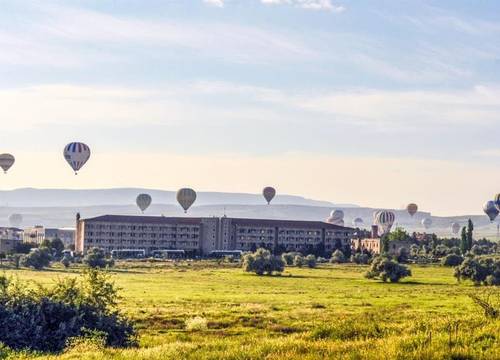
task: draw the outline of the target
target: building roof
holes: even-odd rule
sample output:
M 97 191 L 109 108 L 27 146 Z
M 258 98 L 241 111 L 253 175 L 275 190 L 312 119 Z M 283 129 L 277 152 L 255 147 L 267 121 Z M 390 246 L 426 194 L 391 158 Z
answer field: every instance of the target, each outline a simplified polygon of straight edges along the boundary
M 153 216 L 141 216 L 119 215 L 104 215 L 98 217 L 83 219 L 86 222 L 106 222 L 125 223 L 158 224 L 177 224 L 196 225 L 201 224 L 202 218 L 186 217 L 175 217 Z
M 286 220 L 261 219 L 239 218 L 230 218 L 233 224 L 244 226 L 260 226 L 277 227 L 275 226 L 284 227 L 307 228 L 323 228 L 335 230 L 355 230 L 350 228 L 319 221 Z
M 112 222 L 119 223 L 152 224 L 176 224 L 197 225 L 201 224 L 204 219 L 213 219 L 208 217 L 204 218 L 198 217 L 175 217 L 153 216 L 141 216 L 119 215 L 105 215 L 92 218 L 82 219 L 86 222 Z M 355 229 L 318 221 L 285 220 L 265 219 L 236 218 L 222 218 L 225 219 L 229 219 L 233 224 L 243 226 L 285 227 L 294 228 L 316 229 L 321 228 L 336 230 L 345 230 L 350 231 Z

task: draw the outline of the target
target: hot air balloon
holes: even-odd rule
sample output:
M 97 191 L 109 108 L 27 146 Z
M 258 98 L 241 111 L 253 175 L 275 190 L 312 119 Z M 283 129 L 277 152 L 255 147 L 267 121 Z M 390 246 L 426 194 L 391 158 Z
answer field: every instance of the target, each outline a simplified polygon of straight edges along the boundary
M 454 235 L 457 235 L 459 232 L 461 227 L 459 223 L 455 222 L 451 224 L 451 230 Z
M 378 213 L 382 211 L 380 210 L 375 210 L 372 215 L 373 217 L 373 224 L 376 224 L 376 221 Z
M 492 223 L 496 218 L 500 212 L 496 207 L 494 201 L 488 201 L 484 204 L 483 209 L 483 210 L 485 213 L 489 218 Z
M 353 220 L 352 222 L 354 227 L 358 228 L 364 224 L 364 222 L 362 218 L 358 217 L 354 219 Z
M 276 190 L 272 187 L 265 187 L 262 193 L 264 197 L 268 204 L 272 201 L 276 194 Z
M 395 215 L 393 212 L 384 210 L 385 211 L 379 211 L 376 216 L 375 224 L 379 226 L 379 227 L 382 231 L 382 235 L 383 234 L 389 233 L 394 223 L 395 219 Z
M 417 213 L 418 209 L 418 206 L 416 204 L 412 203 L 411 203 L 407 205 L 407 210 L 411 217 L 412 215 L 412 217 Z
M 333 210 L 330 214 L 326 221 L 327 222 L 335 225 L 344 226 L 344 212 L 341 210 Z
M 139 194 L 136 199 L 136 203 L 140 210 L 143 212 L 149 207 L 152 201 L 152 199 L 150 195 L 148 194 Z
M 75 172 L 75 176 L 79 170 L 80 170 L 90 157 L 90 148 L 86 144 L 78 142 L 74 142 L 67 145 L 64 149 L 64 157 L 69 164 Z
M 15 162 L 15 158 L 13 155 L 5 153 L 0 155 L 0 166 L 4 171 L 4 173 L 8 173 L 7 172 L 12 166 Z
M 500 193 L 496 195 L 495 194 L 494 201 L 493 199 L 496 208 L 500 211 Z
M 11 226 L 13 227 L 17 227 L 21 226 L 23 219 L 22 215 L 14 213 L 15 214 L 11 214 L 8 219 Z
M 424 218 L 422 221 L 422 225 L 423 225 L 425 229 L 429 229 L 432 225 L 432 219 L 430 218 Z
M 184 210 L 185 214 L 187 211 L 192 205 L 195 201 L 197 196 L 195 191 L 193 189 L 187 188 L 183 188 L 177 191 L 177 200 Z

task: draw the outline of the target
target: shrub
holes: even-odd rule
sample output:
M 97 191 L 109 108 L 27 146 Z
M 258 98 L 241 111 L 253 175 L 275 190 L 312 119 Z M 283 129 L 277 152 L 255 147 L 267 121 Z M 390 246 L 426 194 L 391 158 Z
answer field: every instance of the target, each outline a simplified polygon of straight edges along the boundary
M 346 262 L 346 258 L 344 254 L 341 250 L 336 250 L 332 255 L 330 261 L 332 263 L 344 263 Z
M 186 320 L 185 323 L 186 330 L 191 331 L 200 331 L 207 330 L 208 326 L 207 323 L 207 319 L 199 316 L 195 316 L 197 317 L 191 318 Z
M 69 267 L 71 263 L 71 262 L 69 258 L 65 256 L 65 257 L 62 258 L 61 263 L 65 268 L 69 268 Z
M 310 254 L 305 257 L 305 261 L 306 265 L 310 268 L 315 268 L 317 264 L 316 257 L 314 255 Z
M 368 264 L 370 259 L 370 257 L 368 254 L 364 253 L 357 253 L 353 255 L 352 255 L 350 259 L 350 261 L 356 264 Z
M 22 266 L 29 267 L 39 270 L 43 269 L 45 267 L 49 266 L 51 258 L 49 251 L 49 249 L 45 248 L 37 248 L 32 250 L 29 254 L 23 256 L 20 261 Z
M 95 247 L 88 250 L 86 255 L 83 259 L 84 264 L 92 268 L 100 268 L 111 267 L 114 265 L 114 261 L 111 259 L 107 259 L 103 250 L 99 248 Z
M 282 261 L 288 266 L 292 266 L 293 265 L 293 261 L 294 257 L 292 254 L 293 253 L 283 253 L 281 257 Z
M 464 261 L 459 266 L 455 268 L 455 276 L 459 281 L 463 279 L 468 279 L 477 285 L 483 284 L 488 285 L 500 285 L 500 260 L 489 257 L 466 257 Z
M 246 254 L 243 259 L 243 268 L 248 272 L 253 272 L 259 275 L 267 274 L 271 275 L 276 272 L 276 273 L 280 273 L 284 271 L 284 264 L 283 260 L 274 257 L 267 249 L 260 248 L 254 253 Z
M 17 350 L 24 349 L 38 351 L 61 351 L 71 338 L 79 337 L 90 331 L 98 332 L 103 334 L 106 346 L 130 346 L 136 344 L 134 329 L 128 320 L 120 315 L 115 309 L 117 295 L 117 291 L 107 275 L 96 270 L 87 270 L 79 279 L 71 278 L 60 280 L 53 288 L 47 289 L 40 285 L 31 291 L 26 285 L 2 276 L 0 280 L 0 341 L 11 348 Z
M 404 277 L 411 276 L 411 271 L 406 266 L 402 265 L 395 261 L 383 256 L 380 256 L 373 259 L 370 269 L 365 276 L 371 279 L 378 278 L 385 282 L 388 280 L 391 282 L 397 282 Z
M 305 258 L 300 254 L 295 256 L 293 261 L 293 265 L 300 268 L 304 266 L 306 263 Z
M 317 259 L 317 263 L 327 263 L 328 261 L 326 258 L 322 257 L 318 257 Z
M 452 253 L 442 258 L 441 262 L 443 266 L 455 267 L 456 266 L 460 265 L 463 261 L 463 257 Z

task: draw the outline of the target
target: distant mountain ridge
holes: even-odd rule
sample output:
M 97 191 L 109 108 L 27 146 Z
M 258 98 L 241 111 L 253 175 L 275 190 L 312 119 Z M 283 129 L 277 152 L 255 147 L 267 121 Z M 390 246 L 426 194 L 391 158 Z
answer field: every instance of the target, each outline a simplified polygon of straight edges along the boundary
M 0 206 L 19 207 L 56 207 L 79 206 L 127 205 L 135 204 L 136 196 L 140 193 L 149 193 L 153 199 L 153 204 L 177 204 L 175 197 L 176 191 L 139 188 L 82 189 L 49 189 L 21 188 L 16 190 L 0 191 Z M 196 206 L 211 205 L 259 205 L 266 204 L 261 194 L 239 193 L 211 192 L 200 191 L 197 196 Z M 272 204 L 293 205 L 354 207 L 357 205 L 345 204 L 334 204 L 330 202 L 310 199 L 299 196 L 278 194 Z

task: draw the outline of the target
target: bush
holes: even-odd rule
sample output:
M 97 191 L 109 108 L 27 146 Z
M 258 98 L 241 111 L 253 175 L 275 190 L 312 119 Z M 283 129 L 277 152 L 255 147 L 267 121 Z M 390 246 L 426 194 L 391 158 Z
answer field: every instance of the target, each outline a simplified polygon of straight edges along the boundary
M 455 268 L 455 276 L 459 281 L 463 279 L 471 280 L 474 284 L 478 285 L 482 284 L 487 285 L 500 285 L 500 260 L 489 257 L 467 257 L 459 266 Z
M 368 254 L 364 253 L 357 253 L 353 255 L 352 255 L 350 259 L 351 262 L 357 264 L 363 264 L 365 265 L 369 263 L 370 257 Z
M 285 264 L 282 260 L 271 255 L 271 254 L 267 249 L 260 248 L 254 253 L 246 254 L 243 259 L 243 267 L 246 272 L 253 272 L 258 275 L 262 275 L 266 274 L 271 275 L 276 272 L 280 273 L 284 271 Z
M 460 265 L 463 261 L 464 260 L 462 256 L 454 254 L 450 254 L 442 258 L 441 262 L 443 266 L 455 267 L 456 266 Z
M 383 256 L 380 256 L 373 259 L 370 269 L 365 276 L 371 279 L 378 278 L 385 282 L 388 280 L 391 282 L 397 282 L 404 277 L 411 276 L 411 271 L 406 266 L 402 265 L 395 261 Z
M 65 268 L 69 268 L 69 267 L 71 263 L 70 259 L 69 258 L 65 256 L 61 261 L 61 263 Z
M 300 268 L 303 267 L 306 263 L 305 258 L 300 254 L 294 257 L 293 265 Z
M 30 267 L 39 270 L 49 266 L 51 258 L 50 254 L 49 249 L 45 248 L 37 248 L 32 250 L 29 254 L 23 256 L 20 261 L 21 265 L 25 267 Z
M 207 323 L 207 319 L 204 318 L 199 316 L 196 316 L 196 317 L 189 319 L 186 320 L 185 323 L 186 330 L 191 331 L 200 331 L 207 330 L 208 326 Z
M 103 250 L 99 248 L 95 247 L 88 250 L 86 255 L 83 259 L 83 263 L 92 268 L 100 268 L 111 267 L 114 265 L 114 261 L 111 259 L 107 259 Z
M 136 344 L 134 329 L 128 320 L 121 316 L 115 309 L 117 295 L 117 291 L 107 275 L 96 270 L 87 270 L 79 279 L 71 278 L 60 280 L 53 288 L 47 289 L 40 285 L 31 290 L 26 285 L 2 276 L 0 278 L 0 341 L 11 348 L 17 350 L 48 351 L 52 352 L 61 351 L 71 338 L 79 337 L 90 331 L 95 331 L 104 334 L 106 346 L 130 346 Z
M 336 250 L 332 255 L 330 261 L 332 263 L 344 263 L 346 262 L 346 258 L 344 254 L 341 250 Z
M 306 265 L 310 268 L 315 268 L 317 264 L 316 257 L 314 255 L 310 254 L 305 257 L 305 261 Z
M 293 265 L 293 261 L 294 257 L 291 253 L 283 253 L 281 257 L 282 261 L 288 266 L 292 266 Z
M 301 255 L 301 253 L 297 252 L 289 252 L 287 253 L 283 253 L 281 257 L 281 258 L 286 265 L 289 266 L 293 266 L 294 264 L 294 260 L 297 255 Z

